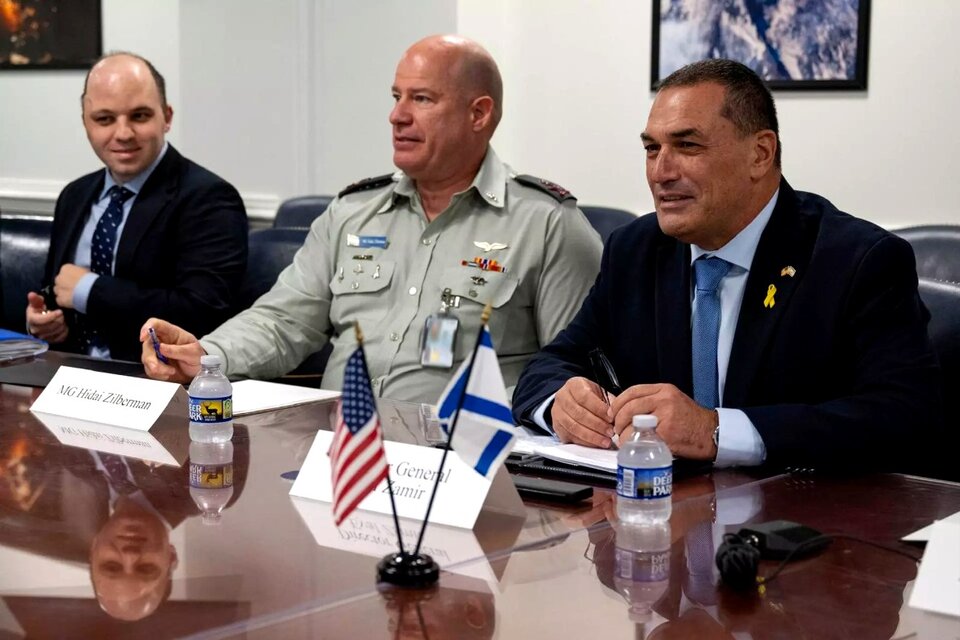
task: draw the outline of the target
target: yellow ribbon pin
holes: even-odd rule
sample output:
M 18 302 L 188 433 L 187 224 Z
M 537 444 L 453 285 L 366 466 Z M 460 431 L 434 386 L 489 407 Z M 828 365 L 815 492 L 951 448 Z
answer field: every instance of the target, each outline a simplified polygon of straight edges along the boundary
M 774 297 L 776 292 L 776 287 L 772 284 L 768 286 L 767 295 L 764 301 L 764 306 L 767 308 L 771 308 L 775 305 L 775 301 Z

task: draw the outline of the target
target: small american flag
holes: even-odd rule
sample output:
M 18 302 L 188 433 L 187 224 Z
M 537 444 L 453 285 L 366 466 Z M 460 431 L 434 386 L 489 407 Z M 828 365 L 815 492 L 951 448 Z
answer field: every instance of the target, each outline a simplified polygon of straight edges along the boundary
M 338 527 L 370 492 L 387 476 L 388 468 L 381 435 L 379 419 L 376 410 L 363 350 L 361 345 L 349 358 L 345 368 L 342 398 L 333 441 L 330 452 L 332 473 L 334 519 Z

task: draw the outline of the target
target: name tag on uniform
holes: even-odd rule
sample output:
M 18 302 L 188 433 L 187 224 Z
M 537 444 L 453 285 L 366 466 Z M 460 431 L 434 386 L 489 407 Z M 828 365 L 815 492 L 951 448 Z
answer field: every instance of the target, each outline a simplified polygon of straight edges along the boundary
M 347 246 L 356 247 L 371 247 L 385 249 L 389 243 L 387 236 L 374 236 L 347 234 Z
M 425 322 L 422 336 L 421 349 L 421 364 L 426 367 L 443 368 L 451 368 L 454 361 L 455 342 L 459 321 L 455 316 L 443 313 L 430 315 Z

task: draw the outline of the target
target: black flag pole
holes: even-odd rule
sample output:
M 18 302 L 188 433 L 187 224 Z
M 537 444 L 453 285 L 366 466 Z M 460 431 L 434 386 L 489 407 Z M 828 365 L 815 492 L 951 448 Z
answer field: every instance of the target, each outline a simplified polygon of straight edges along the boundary
M 483 333 L 489 319 L 493 307 L 488 302 L 483 311 L 481 317 L 481 324 L 465 376 L 465 380 L 460 392 L 447 440 L 447 445 L 443 451 L 439 468 L 429 501 L 424 519 L 415 549 L 414 554 L 418 554 L 429 522 L 429 518 L 437 491 L 444 466 L 457 425 L 459 416 L 467 391 L 479 348 L 481 344 Z
M 398 539 L 398 543 L 401 554 L 405 554 L 401 530 L 397 513 L 394 494 L 388 465 L 386 478 L 387 482 L 391 505 L 392 513 Z M 364 337 L 358 321 L 355 321 L 354 325 L 356 341 L 361 349 L 363 349 Z M 364 353 L 364 365 L 366 369 L 366 359 Z M 365 372 L 369 377 L 369 371 Z
M 465 381 L 460 394 L 446 446 L 443 451 L 439 467 L 415 549 L 412 553 L 402 553 L 385 556 L 378 565 L 378 581 L 406 588 L 422 588 L 430 586 L 439 580 L 439 565 L 427 554 L 419 553 L 442 473 L 459 416 L 459 412 L 464 400 L 478 349 L 481 343 L 483 332 L 492 311 L 491 305 L 487 304 L 481 316 L 481 326 L 465 376 Z

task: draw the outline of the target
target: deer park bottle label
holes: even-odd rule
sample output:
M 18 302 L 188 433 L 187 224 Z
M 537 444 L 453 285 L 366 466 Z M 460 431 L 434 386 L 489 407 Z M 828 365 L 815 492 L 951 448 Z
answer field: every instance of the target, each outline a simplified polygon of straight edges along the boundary
M 232 397 L 228 396 L 219 398 L 200 398 L 189 396 L 189 420 L 192 422 L 213 423 L 226 422 L 232 420 Z

